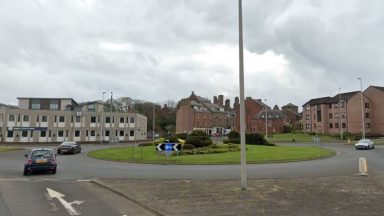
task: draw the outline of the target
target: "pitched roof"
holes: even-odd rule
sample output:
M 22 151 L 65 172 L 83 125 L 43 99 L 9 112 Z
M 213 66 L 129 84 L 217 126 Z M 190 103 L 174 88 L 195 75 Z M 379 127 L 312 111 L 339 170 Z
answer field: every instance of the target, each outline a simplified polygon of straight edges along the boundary
M 384 87 L 376 86 L 370 86 L 372 87 L 384 92 Z
M 311 106 L 315 105 L 324 104 L 330 104 L 337 103 L 339 100 L 339 96 L 340 94 L 340 99 L 343 100 L 347 101 L 352 97 L 361 91 L 352 91 L 354 92 L 350 92 L 338 94 L 332 97 L 325 97 L 312 99 L 303 105 L 304 106 L 306 106 L 308 104 Z
M 282 119 L 284 116 L 283 112 L 280 110 L 267 110 L 267 114 L 265 110 L 263 110 L 261 111 L 252 118 L 255 119 L 265 119 L 266 114 L 268 115 L 268 119 Z

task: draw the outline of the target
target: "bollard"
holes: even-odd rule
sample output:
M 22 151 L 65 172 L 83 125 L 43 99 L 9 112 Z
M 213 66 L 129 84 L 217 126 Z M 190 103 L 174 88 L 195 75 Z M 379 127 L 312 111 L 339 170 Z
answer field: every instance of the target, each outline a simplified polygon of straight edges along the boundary
M 365 176 L 368 175 L 367 164 L 366 158 L 362 157 L 360 157 L 359 160 L 359 174 L 357 175 L 361 175 Z

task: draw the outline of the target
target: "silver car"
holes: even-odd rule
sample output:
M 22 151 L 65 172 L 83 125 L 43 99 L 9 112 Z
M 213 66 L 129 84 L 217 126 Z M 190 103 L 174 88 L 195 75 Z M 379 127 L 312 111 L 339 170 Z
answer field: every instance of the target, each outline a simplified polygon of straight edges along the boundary
M 369 139 L 362 139 L 358 141 L 359 142 L 355 144 L 355 148 L 356 150 L 361 149 L 374 149 L 374 142 Z

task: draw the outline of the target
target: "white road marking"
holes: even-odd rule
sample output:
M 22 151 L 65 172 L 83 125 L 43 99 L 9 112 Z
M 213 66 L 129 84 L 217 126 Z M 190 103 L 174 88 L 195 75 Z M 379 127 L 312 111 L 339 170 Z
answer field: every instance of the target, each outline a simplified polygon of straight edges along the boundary
M 61 193 L 56 191 L 49 188 L 46 188 L 47 191 L 49 196 L 51 199 L 56 198 L 64 207 L 67 210 L 70 215 L 80 215 L 81 213 L 75 210 L 72 205 L 75 204 L 79 205 L 85 202 L 83 201 L 76 201 L 76 200 L 72 202 L 68 202 L 62 198 L 66 196 L 65 195 Z

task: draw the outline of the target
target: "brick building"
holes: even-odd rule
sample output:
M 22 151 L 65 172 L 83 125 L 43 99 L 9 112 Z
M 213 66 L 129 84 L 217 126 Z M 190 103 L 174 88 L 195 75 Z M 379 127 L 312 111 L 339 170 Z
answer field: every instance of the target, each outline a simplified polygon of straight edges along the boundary
M 189 133 L 194 130 L 198 129 L 203 130 L 210 135 L 214 135 L 216 134 L 220 135 L 225 134 L 228 130 L 226 129 L 231 129 L 233 125 L 234 116 L 233 111 L 227 109 L 227 107 L 223 104 L 224 100 L 222 95 L 219 95 L 219 97 L 214 96 L 214 103 L 207 99 L 196 95 L 193 91 L 192 94 L 187 98 L 182 99 L 179 103 L 176 114 L 176 133 Z M 226 104 L 228 107 L 229 102 L 230 101 L 226 100 Z
M 303 105 L 303 128 L 304 132 L 312 132 L 326 134 L 339 134 L 345 132 L 349 132 L 355 134 L 361 133 L 363 128 L 363 123 L 362 114 L 363 116 L 366 135 L 384 135 L 384 87 L 370 86 L 362 93 L 358 91 L 338 94 L 333 97 L 327 97 L 312 99 Z M 362 104 L 361 98 L 363 98 L 363 102 Z

